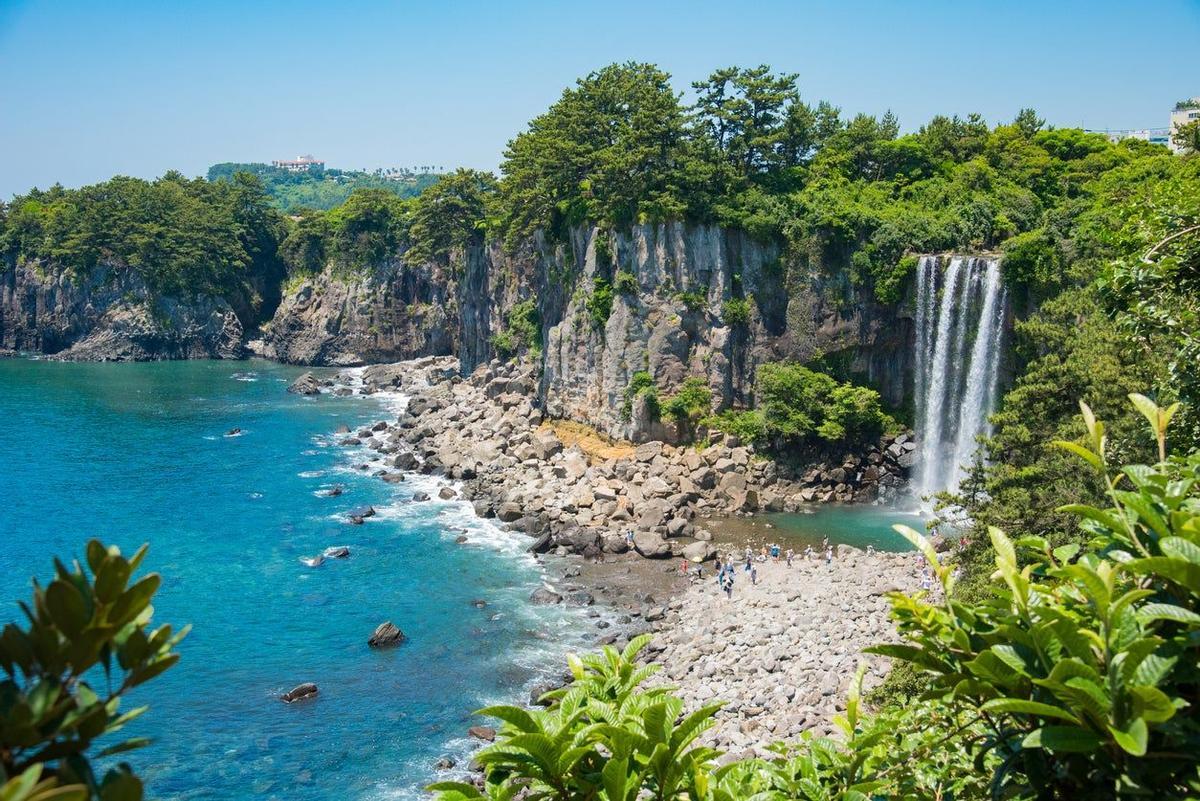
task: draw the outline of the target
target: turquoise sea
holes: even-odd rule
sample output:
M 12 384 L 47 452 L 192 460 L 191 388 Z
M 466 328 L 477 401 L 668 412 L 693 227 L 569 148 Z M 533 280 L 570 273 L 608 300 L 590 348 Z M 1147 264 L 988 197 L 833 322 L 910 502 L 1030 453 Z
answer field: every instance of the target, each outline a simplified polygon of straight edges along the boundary
M 0 464 L 5 485 L 0 510 L 0 624 L 20 617 L 15 600 L 28 597 L 30 576 L 49 577 L 53 556 L 82 558 L 85 541 L 96 536 L 129 552 L 149 541 L 146 567 L 165 579 L 155 605 L 155 621 L 194 625 L 177 667 L 137 691 L 131 701 L 152 706 L 126 733 L 154 737 L 153 746 L 128 756 L 148 783 L 149 797 L 165 799 L 377 799 L 415 796 L 442 754 L 464 763 L 472 710 L 487 703 L 522 698 L 541 669 L 560 665 L 565 650 L 580 645 L 569 632 L 584 630 L 571 610 L 535 608 L 525 602 L 543 575 L 523 550 L 529 539 L 476 519 L 465 502 L 405 503 L 415 489 L 436 490 L 436 480 L 423 476 L 393 487 L 352 468 L 366 457 L 335 446 L 334 429 L 395 417 L 398 398 L 290 395 L 284 388 L 301 371 L 264 362 L 194 362 L 90 365 L 0 359 Z M 365 639 L 383 620 L 395 621 L 411 640 L 387 653 L 369 650 Z M 321 686 L 316 701 L 288 706 L 277 695 L 306 680 Z M 353 555 L 311 569 L 299 561 L 334 545 L 348 545 Z M 347 509 L 370 503 L 381 512 L 361 527 L 343 523 Z M 341 498 L 319 497 L 334 482 L 346 487 Z M 454 541 L 467 528 L 468 544 Z

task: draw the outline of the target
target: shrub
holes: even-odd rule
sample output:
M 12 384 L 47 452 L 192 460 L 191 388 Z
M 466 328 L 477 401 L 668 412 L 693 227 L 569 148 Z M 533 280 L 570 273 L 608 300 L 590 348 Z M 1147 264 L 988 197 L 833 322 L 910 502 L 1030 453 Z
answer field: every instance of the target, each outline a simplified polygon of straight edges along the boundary
M 745 442 L 761 443 L 765 442 L 767 433 L 766 425 L 761 412 L 752 410 L 727 410 L 717 415 L 711 415 L 702 419 L 701 423 L 709 428 L 737 436 Z
M 116 764 L 98 781 L 87 754 L 95 741 L 115 732 L 146 711 L 145 705 L 121 714 L 120 703 L 130 691 L 174 666 L 180 657 L 173 649 L 187 635 L 187 627 L 176 634 L 168 624 L 151 630 L 151 600 L 161 582 L 154 572 L 131 582 L 147 551 L 145 545 L 127 560 L 116 547 L 91 540 L 86 549 L 87 572 L 77 561 L 70 567 L 56 560 L 54 578 L 44 588 L 35 581 L 33 603 L 22 606 L 29 620 L 26 628 L 10 622 L 0 635 L 0 667 L 5 677 L 0 683 L 0 783 L 0 798 L 16 801 L 85 801 L 141 801 L 143 785 L 127 763 Z M 93 757 L 106 757 L 148 745 L 145 738 L 133 738 L 109 745 Z
M 877 439 L 883 432 L 897 424 L 882 409 L 879 394 L 869 388 L 840 383 L 828 375 L 791 363 L 768 363 L 760 366 L 756 374 L 755 393 L 758 408 L 762 415 L 766 436 L 796 443 L 816 438 L 830 442 L 861 443 Z
M 597 330 L 603 330 L 611 314 L 614 300 L 612 284 L 604 278 L 596 277 L 593 281 L 592 291 L 585 300 L 585 305 L 593 328 Z
M 712 404 L 712 393 L 703 377 L 694 376 L 685 379 L 679 390 L 663 404 L 662 411 L 678 423 L 685 437 L 690 438 L 697 421 L 710 413 Z
M 705 307 L 707 300 L 707 288 L 701 288 L 680 292 L 675 295 L 676 299 L 680 300 L 687 309 L 692 312 L 696 312 L 701 311 Z
M 618 271 L 615 275 L 613 284 L 616 292 L 623 295 L 636 295 L 639 290 L 639 285 L 636 277 L 632 272 L 624 271 Z
M 633 374 L 624 394 L 624 401 L 621 412 L 621 419 L 627 422 L 632 419 L 632 410 L 635 399 L 639 397 L 645 397 L 652 419 L 658 419 L 661 410 L 659 404 L 657 392 L 657 387 L 653 378 L 648 372 L 640 371 Z
M 743 327 L 748 325 L 751 318 L 751 310 L 749 300 L 742 298 L 734 298 L 723 302 L 721 316 L 724 323 L 731 327 Z
M 710 411 L 712 400 L 712 393 L 703 377 L 694 376 L 685 379 L 678 392 L 666 401 L 663 405 L 663 411 L 669 416 L 679 420 L 693 420 L 705 415 Z

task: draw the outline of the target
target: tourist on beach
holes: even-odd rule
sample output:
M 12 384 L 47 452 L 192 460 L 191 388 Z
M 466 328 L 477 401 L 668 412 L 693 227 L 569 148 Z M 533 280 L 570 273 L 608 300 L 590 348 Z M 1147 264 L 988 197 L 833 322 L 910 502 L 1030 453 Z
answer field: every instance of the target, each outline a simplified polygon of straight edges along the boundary
M 756 567 L 752 567 L 750 573 L 751 581 L 752 585 L 757 585 L 757 571 Z
M 875 551 L 874 546 L 870 544 L 869 543 L 865 552 L 869 555 L 874 555 Z
M 805 560 L 810 560 L 814 558 L 814 550 L 810 544 L 806 546 L 805 550 L 803 555 Z
M 787 567 L 792 567 L 794 555 L 794 549 L 788 548 L 785 555 L 786 563 Z
M 725 592 L 728 599 L 731 599 L 734 580 L 732 572 L 728 572 L 725 576 L 722 582 L 722 588 Z
M 829 540 L 827 536 L 825 536 L 822 540 L 822 548 L 828 550 L 829 546 Z
M 627 546 L 630 548 L 634 548 L 634 535 L 632 529 L 626 531 L 625 537 Z
M 825 552 L 825 560 L 827 567 L 831 567 L 831 563 L 833 555 L 832 548 L 827 546 Z
M 753 553 L 750 548 L 747 548 L 745 558 L 745 571 L 748 572 L 752 569 Z
M 778 564 L 781 550 L 779 544 L 771 544 L 770 549 L 770 554 L 773 562 Z
M 686 575 L 688 571 L 689 564 L 686 558 L 681 560 L 679 569 L 681 575 Z

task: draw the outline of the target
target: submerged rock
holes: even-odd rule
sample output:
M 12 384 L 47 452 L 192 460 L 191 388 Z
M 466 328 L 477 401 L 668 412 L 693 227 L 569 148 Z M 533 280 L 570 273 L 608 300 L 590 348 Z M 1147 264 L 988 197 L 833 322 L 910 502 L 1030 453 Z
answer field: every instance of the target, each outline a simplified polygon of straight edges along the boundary
M 368 640 L 368 645 L 373 648 L 381 648 L 394 647 L 404 642 L 408 639 L 401 630 L 389 621 L 379 625 Z

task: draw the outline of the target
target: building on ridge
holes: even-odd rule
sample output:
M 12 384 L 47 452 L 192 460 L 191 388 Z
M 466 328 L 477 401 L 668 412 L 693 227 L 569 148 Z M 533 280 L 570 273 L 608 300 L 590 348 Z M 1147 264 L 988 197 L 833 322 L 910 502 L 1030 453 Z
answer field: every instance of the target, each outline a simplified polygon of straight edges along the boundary
M 325 167 L 324 161 L 316 159 L 311 155 L 301 155 L 292 160 L 276 160 L 272 161 L 272 166 L 292 172 L 323 171 Z

